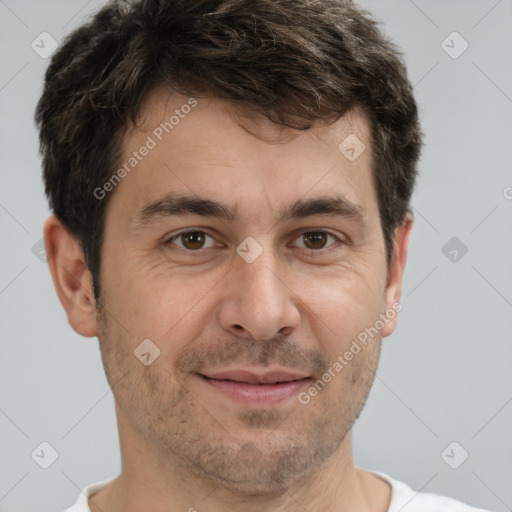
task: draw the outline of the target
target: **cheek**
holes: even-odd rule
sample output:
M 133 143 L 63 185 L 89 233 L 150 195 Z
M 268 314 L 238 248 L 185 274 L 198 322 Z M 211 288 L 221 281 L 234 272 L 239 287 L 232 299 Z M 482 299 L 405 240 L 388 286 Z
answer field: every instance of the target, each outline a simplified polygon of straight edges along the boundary
M 208 313 L 205 309 L 211 302 L 210 294 L 222 280 L 223 274 L 219 272 L 199 272 L 169 267 L 160 263 L 153 267 L 127 264 L 124 268 L 118 267 L 116 271 L 117 279 L 112 276 L 110 286 L 115 288 L 110 296 L 119 317 L 119 321 L 131 334 L 134 339 L 150 339 L 163 351 L 176 353 L 191 340 L 197 337 L 205 323 L 205 318 Z M 131 276 L 121 280 L 120 276 Z
M 337 344 L 348 342 L 360 332 L 375 323 L 384 307 L 384 292 L 380 277 L 374 272 L 364 272 L 345 268 L 340 269 L 337 276 L 332 275 L 328 278 L 317 281 L 314 288 L 303 290 L 303 299 L 312 312 L 311 316 L 313 322 L 318 324 L 321 320 L 325 326 L 324 332 L 328 333 L 329 337 L 334 339 Z

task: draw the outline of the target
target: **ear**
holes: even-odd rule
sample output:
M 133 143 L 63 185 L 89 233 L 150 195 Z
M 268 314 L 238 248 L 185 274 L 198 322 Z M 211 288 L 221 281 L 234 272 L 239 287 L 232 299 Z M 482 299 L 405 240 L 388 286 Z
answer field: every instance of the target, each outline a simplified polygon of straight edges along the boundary
M 394 315 L 391 319 L 391 314 L 386 315 L 388 320 L 382 330 L 382 337 L 388 336 L 393 332 L 396 327 L 398 318 L 398 313 L 402 308 L 400 301 L 403 277 L 407 255 L 408 243 L 410 234 L 414 221 L 413 213 L 409 209 L 402 224 L 396 228 L 393 246 L 393 252 L 389 268 L 386 288 L 385 293 L 385 301 L 386 311 L 395 311 Z
M 96 311 L 92 285 L 92 277 L 87 267 L 83 253 L 77 239 L 64 227 L 57 217 L 53 215 L 47 219 L 44 225 L 44 233 L 46 257 L 58 297 L 64 308 L 70 325 L 75 331 L 83 336 L 90 337 L 96 336 L 97 332 L 96 325 Z

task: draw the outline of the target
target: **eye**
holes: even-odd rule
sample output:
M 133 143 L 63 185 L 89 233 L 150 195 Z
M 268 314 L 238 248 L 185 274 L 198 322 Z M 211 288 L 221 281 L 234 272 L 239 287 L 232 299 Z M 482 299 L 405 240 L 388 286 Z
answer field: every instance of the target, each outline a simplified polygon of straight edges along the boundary
M 165 243 L 165 245 L 175 244 L 175 240 L 181 242 L 181 246 L 178 242 L 176 245 L 190 251 L 197 251 L 201 249 L 205 249 L 214 246 L 215 241 L 213 237 L 202 231 L 194 230 L 190 230 L 188 231 L 184 231 L 177 234 L 168 239 Z M 207 238 L 211 239 L 213 243 L 205 247 L 204 245 Z
M 203 231 L 197 230 L 188 230 L 177 233 L 165 241 L 163 245 L 176 245 L 189 252 L 200 252 L 201 250 L 210 248 L 215 246 L 215 239 L 210 235 Z M 323 251 L 327 252 L 334 249 L 328 248 L 344 243 L 339 237 L 325 230 L 313 230 L 302 233 L 296 240 L 303 241 L 303 244 L 298 246 L 311 253 L 318 253 Z M 328 245 L 327 244 L 330 237 L 334 242 Z M 207 239 L 211 239 L 208 246 Z
M 329 237 L 333 239 L 336 242 L 327 246 L 328 248 L 333 246 L 338 242 L 343 243 L 341 239 L 335 235 L 327 231 L 323 230 L 316 230 L 312 231 L 303 232 L 296 240 L 304 240 L 304 246 L 302 247 L 311 252 L 318 252 L 326 248 L 327 240 L 328 242 Z

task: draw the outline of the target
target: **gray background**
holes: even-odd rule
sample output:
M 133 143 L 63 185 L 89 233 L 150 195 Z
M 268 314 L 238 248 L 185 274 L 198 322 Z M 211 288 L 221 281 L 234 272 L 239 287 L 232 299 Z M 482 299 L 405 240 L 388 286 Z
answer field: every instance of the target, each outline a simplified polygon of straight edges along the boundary
M 512 388 L 511 384 L 512 230 L 512 175 L 510 171 L 512 136 L 511 0 L 362 1 L 383 23 L 383 29 L 403 50 L 420 108 L 427 143 L 420 167 L 421 175 L 413 200 L 416 217 L 405 275 L 399 326 L 393 335 L 385 340 L 380 367 L 367 404 L 353 431 L 356 465 L 384 472 L 420 490 L 448 495 L 478 506 L 498 511 L 512 510 Z M 0 0 L 0 48 L 1 160 L 0 218 L 2 238 L 2 263 L 0 267 L 1 346 L 0 423 L 2 442 L 0 477 L 0 511 L 62 510 L 73 502 L 84 485 L 117 474 L 120 464 L 113 400 L 103 372 L 96 338 L 81 338 L 69 326 L 51 282 L 49 270 L 31 250 L 42 238 L 42 224 L 49 213 L 43 191 L 33 114 L 47 63 L 30 46 L 43 30 L 59 40 L 103 3 L 99 1 L 30 1 Z M 36 464 L 30 454 L 45 440 L 57 450 L 59 457 L 46 471 Z M 440 45 L 455 30 L 470 44 L 467 50 L 454 60 Z M 466 449 L 470 457 L 455 470 L 440 456 L 452 441 L 459 443 L 446 459 L 455 465 Z M 446 40 L 452 54 L 460 52 L 462 41 L 452 36 Z M 454 247 L 443 248 L 452 237 L 457 237 Z M 461 243 L 469 249 L 462 258 Z

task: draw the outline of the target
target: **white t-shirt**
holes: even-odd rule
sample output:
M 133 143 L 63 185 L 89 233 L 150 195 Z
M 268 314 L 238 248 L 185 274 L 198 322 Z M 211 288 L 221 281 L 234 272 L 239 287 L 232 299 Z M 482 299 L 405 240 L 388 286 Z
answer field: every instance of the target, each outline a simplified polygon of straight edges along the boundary
M 472 507 L 464 503 L 451 498 L 430 493 L 417 492 L 413 490 L 406 484 L 392 478 L 388 475 L 382 472 L 366 470 L 380 477 L 389 483 L 392 489 L 390 505 L 387 512 L 489 512 L 491 511 Z M 90 512 L 88 505 L 88 498 L 111 482 L 115 477 L 98 482 L 85 487 L 74 505 L 63 512 Z

